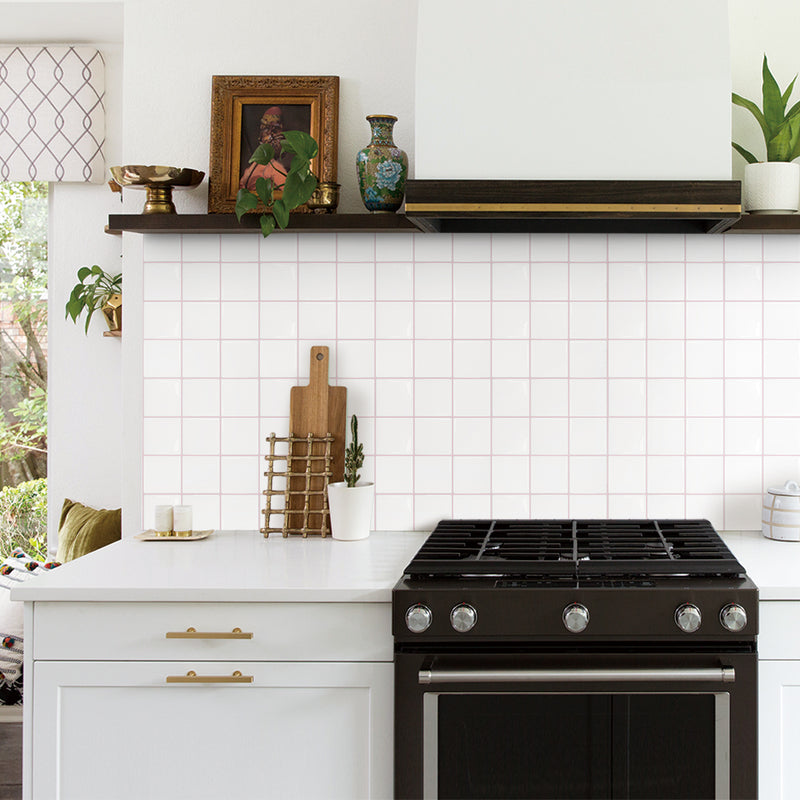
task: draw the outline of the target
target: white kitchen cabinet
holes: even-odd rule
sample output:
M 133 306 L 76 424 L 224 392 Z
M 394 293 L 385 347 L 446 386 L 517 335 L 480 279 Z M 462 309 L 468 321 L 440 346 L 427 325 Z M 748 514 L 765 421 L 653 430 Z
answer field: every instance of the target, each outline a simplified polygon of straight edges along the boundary
M 759 661 L 759 796 L 764 800 L 796 800 L 800 795 L 800 761 L 797 750 L 800 739 L 800 661 L 767 661 Z
M 74 662 L 50 661 L 35 664 L 33 798 L 68 800 L 220 800 L 256 800 L 263 797 L 344 800 L 391 797 L 391 712 L 393 669 L 390 663 Z M 191 668 L 199 677 L 229 675 L 236 669 L 253 678 L 252 683 L 167 684 L 167 675 L 183 676 Z

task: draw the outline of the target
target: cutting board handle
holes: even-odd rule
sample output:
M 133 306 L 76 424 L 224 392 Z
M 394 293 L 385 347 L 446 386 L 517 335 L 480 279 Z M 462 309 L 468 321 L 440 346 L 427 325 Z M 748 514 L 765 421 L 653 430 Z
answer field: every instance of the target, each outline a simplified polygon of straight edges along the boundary
M 329 350 L 328 346 L 312 346 L 310 353 L 310 364 L 309 387 L 314 387 L 320 389 L 328 387 L 329 363 Z

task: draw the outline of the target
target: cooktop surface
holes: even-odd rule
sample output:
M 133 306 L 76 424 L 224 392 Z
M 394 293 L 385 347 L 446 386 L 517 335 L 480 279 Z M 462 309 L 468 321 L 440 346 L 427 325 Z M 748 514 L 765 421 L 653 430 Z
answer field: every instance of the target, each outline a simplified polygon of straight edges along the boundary
M 708 520 L 701 519 L 587 520 L 445 520 L 440 522 L 404 571 L 411 576 L 464 576 L 468 575 L 547 576 L 569 575 L 577 577 L 637 575 L 656 576 L 743 576 L 745 571 Z

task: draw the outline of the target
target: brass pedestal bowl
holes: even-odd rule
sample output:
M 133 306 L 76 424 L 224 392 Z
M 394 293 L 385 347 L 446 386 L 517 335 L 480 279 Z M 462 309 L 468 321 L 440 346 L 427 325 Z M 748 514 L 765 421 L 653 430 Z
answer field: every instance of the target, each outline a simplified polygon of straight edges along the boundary
M 193 189 L 202 182 L 205 173 L 193 169 L 164 166 L 125 165 L 109 168 L 115 181 L 119 186 L 146 190 L 146 200 L 142 214 L 176 214 L 176 209 L 172 199 L 172 189 Z

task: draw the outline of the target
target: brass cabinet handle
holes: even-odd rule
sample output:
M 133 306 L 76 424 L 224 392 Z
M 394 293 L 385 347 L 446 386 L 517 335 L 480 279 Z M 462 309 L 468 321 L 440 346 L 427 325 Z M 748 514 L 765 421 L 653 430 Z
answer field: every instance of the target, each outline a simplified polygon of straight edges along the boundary
M 253 683 L 253 675 L 244 675 L 238 670 L 233 672 L 232 675 L 198 675 L 195 671 L 191 670 L 184 675 L 171 675 L 166 677 L 166 683 L 189 683 L 193 684 L 202 683 Z
M 238 627 L 234 628 L 231 632 L 198 632 L 194 627 L 190 627 L 185 631 L 175 631 L 166 633 L 166 639 L 253 639 L 253 632 L 244 632 Z

